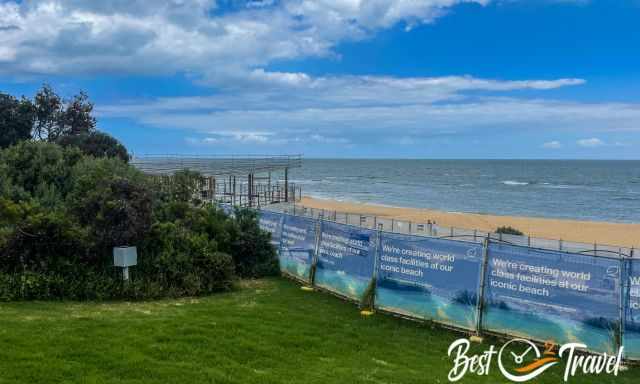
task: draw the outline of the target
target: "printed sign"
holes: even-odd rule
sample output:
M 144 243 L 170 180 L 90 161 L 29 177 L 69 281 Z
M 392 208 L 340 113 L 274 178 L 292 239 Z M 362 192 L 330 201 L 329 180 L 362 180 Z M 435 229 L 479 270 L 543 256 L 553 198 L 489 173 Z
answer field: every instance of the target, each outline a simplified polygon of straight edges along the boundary
M 357 300 L 361 299 L 373 277 L 374 263 L 374 248 L 375 232 L 370 230 L 336 223 L 323 221 L 315 280 L 316 285 L 334 292 Z
M 281 236 L 281 240 L 280 253 L 279 257 L 281 270 L 285 273 L 297 278 L 308 282 L 310 278 L 310 272 L 314 257 L 316 238 L 316 222 L 312 219 L 298 216 L 284 215 Z
M 279 250 L 281 238 L 282 226 L 283 215 L 279 213 L 267 211 L 259 211 L 259 225 L 262 230 L 271 233 L 271 244 L 278 250 Z
M 612 352 L 616 349 L 615 340 L 619 330 L 621 261 L 616 259 L 535 249 L 504 244 L 490 243 L 489 247 L 485 286 L 485 310 L 483 322 L 483 329 L 539 340 L 552 340 L 557 343 L 579 342 L 598 352 Z
M 483 251 L 481 244 L 458 241 L 388 233 L 382 233 L 381 238 L 381 247 L 378 265 L 376 296 L 376 306 L 382 309 L 414 317 L 433 320 L 475 330 L 477 315 L 477 304 Z
M 640 259 L 633 259 L 626 263 L 627 268 L 626 279 L 627 286 L 626 295 L 626 303 L 624 331 L 623 344 L 625 348 L 625 356 L 632 359 L 640 359 Z

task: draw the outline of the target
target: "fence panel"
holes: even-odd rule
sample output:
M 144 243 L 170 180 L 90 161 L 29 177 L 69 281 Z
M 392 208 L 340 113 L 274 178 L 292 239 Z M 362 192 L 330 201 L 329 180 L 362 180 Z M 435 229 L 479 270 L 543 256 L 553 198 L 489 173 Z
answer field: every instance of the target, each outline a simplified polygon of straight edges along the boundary
M 614 352 L 619 333 L 620 315 L 620 288 L 621 260 L 537 249 L 490 242 L 488 253 L 483 321 L 483 329 L 541 341 L 552 340 L 557 343 L 578 342 L 586 344 L 590 350 L 598 352 Z
M 234 207 L 233 205 L 229 204 L 219 204 L 220 207 L 227 216 L 233 217 L 235 216 Z
M 380 254 L 377 266 L 376 306 L 381 309 L 417 318 L 429 319 L 467 329 L 475 329 L 477 317 L 477 306 L 483 250 L 482 245 L 476 243 L 389 233 L 382 233 L 381 238 Z
M 640 359 L 640 259 L 627 260 L 626 267 L 626 277 L 625 318 L 623 342 L 626 357 L 633 359 Z
M 375 258 L 375 246 L 376 232 L 370 230 L 326 221 L 322 221 L 320 242 L 315 277 L 315 284 L 320 287 L 355 300 L 361 299 L 373 277 Z
M 310 218 L 297 216 L 284 215 L 282 229 L 279 257 L 281 270 L 285 273 L 302 280 L 306 282 L 310 282 L 310 272 L 315 252 L 316 234 L 316 221 Z
M 259 225 L 261 229 L 271 234 L 271 244 L 279 251 L 280 244 L 282 231 L 282 225 L 283 215 L 279 213 L 270 211 L 260 210 L 259 213 Z

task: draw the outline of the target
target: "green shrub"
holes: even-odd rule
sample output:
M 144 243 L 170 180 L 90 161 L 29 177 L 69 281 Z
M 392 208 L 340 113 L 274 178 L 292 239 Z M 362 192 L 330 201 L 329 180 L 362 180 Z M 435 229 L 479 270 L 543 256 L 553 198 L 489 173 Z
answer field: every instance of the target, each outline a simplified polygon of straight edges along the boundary
M 238 275 L 242 277 L 250 277 L 273 276 L 279 274 L 279 266 L 276 251 L 270 243 L 270 234 L 260 229 L 258 222 L 257 212 L 249 209 L 237 209 L 235 215 L 233 237 L 231 244 L 231 251 Z
M 140 172 L 119 160 L 112 158 L 106 158 L 98 159 L 87 157 L 76 164 L 71 171 L 71 186 L 65 205 L 70 212 L 90 233 L 93 252 L 108 258 L 114 246 L 131 245 L 139 244 L 143 240 L 152 225 L 152 194 L 147 180 Z
M 70 188 L 71 170 L 82 158 L 82 153 L 76 149 L 63 149 L 59 146 L 41 142 L 23 142 L 4 150 L 0 151 L 0 180 L 2 180 L 2 189 L 3 197 L 16 201 L 21 201 L 25 199 L 37 199 L 41 205 L 49 207 L 62 204 Z
M 231 289 L 235 278 L 233 259 L 228 255 L 218 251 L 216 243 L 205 234 L 192 232 L 181 224 L 171 223 L 156 223 L 153 227 L 143 246 L 145 254 L 136 268 L 136 274 L 141 274 L 153 280 L 171 296 L 190 295 L 197 295 Z
M 83 153 L 97 158 L 108 157 L 112 157 L 117 158 L 126 163 L 128 162 L 130 157 L 126 149 L 118 140 L 107 134 L 102 132 L 92 131 L 92 132 L 73 135 L 63 135 L 56 140 L 56 143 L 64 147 L 72 146 L 80 149 Z
M 48 209 L 39 205 L 35 202 L 26 201 L 18 203 L 0 198 L 0 213 L 3 218 L 0 222 L 2 229 L 0 233 L 0 271 L 12 273 L 18 273 L 27 270 L 42 273 L 49 273 L 64 270 L 71 265 L 78 265 L 84 261 L 87 254 L 87 232 L 74 219 L 58 209 Z
M 52 143 L 23 142 L 0 152 L 0 300 L 41 299 L 45 300 L 58 299 L 97 300 L 121 298 L 145 299 L 172 296 L 199 295 L 231 289 L 237 277 L 257 277 L 277 274 L 279 270 L 276 254 L 269 241 L 269 234 L 260 230 L 255 212 L 240 209 L 232 219 L 215 206 L 202 204 L 194 193 L 201 176 L 193 172 L 181 172 L 175 179 L 156 188 L 158 184 L 118 158 L 98 158 L 84 155 L 75 147 L 64 148 Z M 131 281 L 123 283 L 120 269 L 112 267 L 112 247 L 121 245 L 134 245 L 138 247 L 138 265 L 131 269 Z
M 524 234 L 523 232 L 517 229 L 510 226 L 501 226 L 496 229 L 496 233 L 506 234 L 510 235 L 523 236 Z
M 187 170 L 181 170 L 176 172 L 170 177 L 157 177 L 153 178 L 154 188 L 157 194 L 157 198 L 159 202 L 171 202 L 188 203 L 197 206 L 202 204 L 200 193 L 200 184 L 203 176 L 198 172 Z

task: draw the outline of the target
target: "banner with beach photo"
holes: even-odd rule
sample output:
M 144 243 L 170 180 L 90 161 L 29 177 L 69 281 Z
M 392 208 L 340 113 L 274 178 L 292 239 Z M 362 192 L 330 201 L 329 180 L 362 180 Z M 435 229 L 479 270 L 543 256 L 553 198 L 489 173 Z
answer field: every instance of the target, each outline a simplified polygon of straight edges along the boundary
M 574 342 L 586 344 L 590 350 L 597 352 L 613 352 L 617 349 L 615 341 L 619 332 L 621 281 L 621 261 L 617 259 L 543 250 L 491 242 L 488 249 L 488 262 L 485 280 L 485 311 L 483 319 L 483 329 L 505 334 L 543 341 L 550 340 L 560 344 Z
M 475 329 L 477 318 L 477 304 L 483 253 L 482 244 L 391 233 L 382 233 L 379 257 L 377 264 L 376 307 L 384 310 L 417 318 L 432 320 L 468 329 Z
M 633 359 L 640 360 L 640 259 L 627 260 L 626 267 L 626 280 L 625 318 L 623 344 L 625 348 L 625 357 Z
M 281 238 L 282 228 L 283 215 L 280 213 L 268 211 L 260 210 L 258 218 L 259 220 L 259 225 L 261 229 L 271 234 L 271 243 L 279 252 Z
M 376 235 L 375 231 L 357 227 L 325 221 L 322 221 L 322 227 L 315 279 L 315 284 L 320 287 L 355 300 L 361 299 L 373 277 L 375 258 L 375 241 Z
M 280 267 L 283 272 L 306 282 L 310 282 L 310 273 L 314 258 L 316 239 L 316 221 L 310 218 L 295 216 L 284 214 L 281 235 L 279 258 L 280 262 Z

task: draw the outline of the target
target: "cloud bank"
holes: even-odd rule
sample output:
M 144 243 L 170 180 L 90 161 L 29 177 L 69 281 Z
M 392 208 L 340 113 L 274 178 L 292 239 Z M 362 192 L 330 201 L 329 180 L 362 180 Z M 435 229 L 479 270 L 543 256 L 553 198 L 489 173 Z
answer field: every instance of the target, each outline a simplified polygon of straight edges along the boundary
M 343 43 L 369 39 L 379 31 L 402 24 L 407 31 L 419 25 L 433 23 L 462 3 L 489 4 L 490 0 L 260 0 L 224 2 L 209 0 L 158 0 L 151 3 L 141 0 L 115 0 L 94 2 L 77 0 L 0 1 L 0 76 L 14 78 L 41 78 L 53 75 L 104 74 L 185 75 L 194 81 L 212 87 L 211 96 L 160 98 L 150 101 L 134 101 L 97 108 L 100 118 L 125 117 L 151 127 L 183 129 L 190 145 L 219 145 L 227 143 L 249 143 L 262 146 L 301 145 L 349 147 L 362 144 L 394 143 L 400 145 L 419 145 L 430 138 L 518 130 L 594 132 L 640 132 L 640 106 L 629 103 L 581 103 L 541 98 L 543 94 L 559 88 L 581 86 L 586 80 L 575 78 L 507 80 L 479 78 L 472 76 L 414 77 L 329 75 L 313 76 L 303 72 L 279 72 L 268 69 L 273 62 L 316 57 L 338 59 L 334 48 Z M 579 146 L 594 148 L 602 145 L 592 138 L 578 141 Z M 560 149 L 561 143 L 554 141 L 543 144 L 544 148 Z M 515 91 L 534 91 L 534 96 L 516 96 Z
M 0 73 L 31 75 L 37 74 L 118 73 L 166 74 L 185 72 L 212 84 L 235 86 L 242 80 L 251 81 L 252 77 L 273 82 L 301 81 L 296 74 L 269 74 L 260 69 L 277 60 L 332 56 L 334 47 L 341 42 L 363 40 L 379 30 L 403 23 L 408 27 L 432 22 L 457 3 L 470 2 L 485 5 L 489 0 L 302 0 L 223 2 L 219 4 L 213 0 L 158 0 L 151 2 L 140 0 L 112 0 L 100 1 L 58 0 L 0 2 Z

